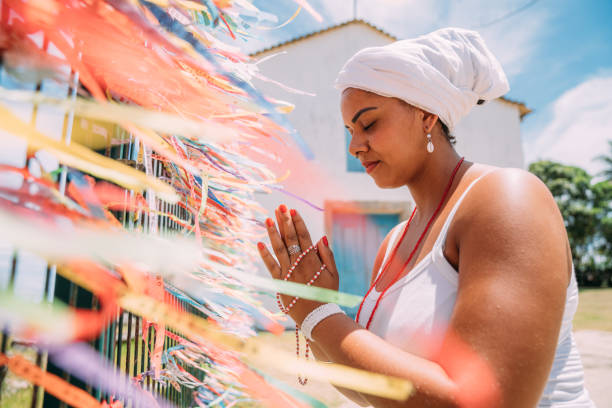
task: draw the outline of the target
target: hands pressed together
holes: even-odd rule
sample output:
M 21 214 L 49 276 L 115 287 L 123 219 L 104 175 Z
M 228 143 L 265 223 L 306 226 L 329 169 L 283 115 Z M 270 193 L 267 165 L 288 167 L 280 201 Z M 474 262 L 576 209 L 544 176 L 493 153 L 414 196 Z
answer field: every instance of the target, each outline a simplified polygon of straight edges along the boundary
M 272 248 L 276 257 L 268 250 L 265 244 L 260 241 L 257 245 L 261 257 L 272 277 L 276 279 L 285 279 L 290 269 L 302 254 L 313 244 L 307 228 L 303 220 L 295 209 L 289 210 L 283 203 L 275 211 L 277 226 L 271 218 L 266 219 L 266 226 Z M 313 249 L 303 256 L 292 272 L 288 280 L 299 283 L 307 284 L 316 276 L 317 272 L 321 271 L 320 275 L 310 284 L 314 286 L 335 290 L 339 288 L 339 278 L 332 252 L 328 245 L 326 236 L 318 241 Z M 298 299 L 288 312 L 289 316 L 300 326 L 305 317 L 322 303 L 305 299 Z M 287 295 L 280 295 L 281 301 L 285 307 L 289 306 L 294 298 Z

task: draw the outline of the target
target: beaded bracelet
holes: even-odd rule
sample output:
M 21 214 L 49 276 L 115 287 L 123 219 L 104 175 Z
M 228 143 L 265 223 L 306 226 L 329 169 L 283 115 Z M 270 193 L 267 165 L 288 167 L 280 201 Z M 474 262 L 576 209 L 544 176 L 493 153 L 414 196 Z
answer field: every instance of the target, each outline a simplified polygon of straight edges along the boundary
M 296 267 L 301 261 L 304 256 L 314 249 L 317 253 L 318 251 L 317 247 L 313 244 L 298 256 L 292 265 L 289 269 L 286 276 L 282 279 L 285 281 L 288 281 Z M 276 297 L 279 308 L 283 313 L 287 314 L 297 301 L 299 297 L 294 297 L 287 308 L 285 308 L 282 301 L 279 293 L 277 293 Z M 307 284 L 309 286 L 319 277 L 321 272 L 326 267 L 324 263 L 319 271 L 315 275 Z
M 284 306 L 281 299 L 279 294 L 277 294 L 277 302 L 281 311 L 282 311 L 287 314 L 296 303 L 298 299 L 298 297 L 294 297 L 286 308 Z M 310 281 L 306 283 L 307 286 L 311 286 L 314 282 L 320 275 L 325 268 L 327 267 L 324 263 L 321 267 L 310 280 Z M 288 279 L 284 279 L 285 281 Z
M 304 256 L 314 249 L 316 253 L 318 251 L 317 247 L 313 244 L 298 256 L 288 271 L 286 276 L 282 280 L 287 281 Z M 279 293 L 276 294 L 278 307 L 283 313 L 288 314 L 291 308 L 294 306 L 298 299 L 298 297 L 294 297 L 288 306 L 284 307 Z M 296 343 L 296 357 L 300 358 L 300 350 L 299 331 L 297 323 L 295 327 Z M 312 285 L 326 267 L 323 263 L 322 266 L 306 284 L 308 286 Z M 309 357 L 310 345 L 309 340 L 307 337 L 305 347 L 305 358 L 307 361 Z M 300 385 L 306 385 L 308 381 L 308 378 L 303 378 L 298 374 L 298 381 Z

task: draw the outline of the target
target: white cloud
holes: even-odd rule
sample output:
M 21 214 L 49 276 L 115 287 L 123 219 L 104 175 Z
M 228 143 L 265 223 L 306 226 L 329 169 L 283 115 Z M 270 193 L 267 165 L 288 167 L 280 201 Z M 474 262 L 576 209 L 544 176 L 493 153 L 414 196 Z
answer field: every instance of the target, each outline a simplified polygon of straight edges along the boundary
M 314 32 L 347 20 L 351 18 L 352 0 L 336 0 L 332 1 L 320 0 L 309 0 L 308 2 L 312 7 L 316 11 L 323 17 L 323 21 L 318 23 L 315 18 L 302 8 L 297 17 L 288 24 L 282 28 L 277 30 L 260 30 L 255 27 L 250 30 L 250 33 L 253 37 L 245 44 L 241 44 L 241 48 L 247 53 L 257 51 L 275 44 L 289 40 L 307 33 Z M 297 2 L 289 0 L 284 0 L 281 2 L 271 2 L 267 0 L 254 0 L 253 5 L 264 12 L 269 13 L 277 17 L 278 21 L 276 25 L 283 23 L 292 16 L 298 7 Z M 268 26 L 271 24 L 262 24 Z
M 582 167 L 592 174 L 595 174 L 603 169 L 603 164 L 593 158 L 599 155 L 610 153 L 607 141 L 612 139 L 612 75 L 605 75 L 592 78 L 565 92 L 552 104 L 552 120 L 540 131 L 535 131 L 527 135 L 524 149 L 528 162 L 543 159 L 548 159 Z
M 395 0 L 380 0 L 359 3 L 359 16 L 369 20 L 401 38 L 410 38 L 442 27 L 451 26 L 475 29 L 480 32 L 491 50 L 497 56 L 509 77 L 519 74 L 529 62 L 530 58 L 536 51 L 550 16 L 541 9 L 528 9 L 509 18 L 487 27 L 477 28 L 508 14 L 524 5 L 524 0 L 501 0 L 493 2 L 489 0 L 465 0 L 461 1 L 443 0 L 426 1 L 416 0 L 403 1 Z
M 401 38 L 408 38 L 420 35 L 439 27 L 439 23 L 445 1 L 439 0 L 428 1 L 414 0 L 403 1 L 395 0 L 380 0 L 378 1 L 364 1 L 358 2 L 358 17 L 370 22 L 391 33 Z
M 327 19 L 333 21 L 343 21 L 352 18 L 352 0 L 342 0 L 324 1 L 326 0 L 313 1 L 311 0 L 310 2 L 313 7 L 317 10 L 324 10 L 324 14 Z
M 500 61 L 506 73 L 510 77 L 521 73 L 524 67 L 531 62 L 530 58 L 541 44 L 545 29 L 550 18 L 548 13 L 541 9 L 529 9 L 488 26 L 486 24 L 501 18 L 524 4 L 524 1 L 508 0 L 485 3 L 481 0 L 467 0 L 460 2 L 451 2 L 448 19 L 448 24 L 471 28 L 480 32 L 488 46 Z
M 523 11 L 505 20 L 487 27 L 476 28 L 497 19 L 525 5 L 525 0 L 459 0 L 357 0 L 357 12 L 358 16 L 401 38 L 408 38 L 423 34 L 442 27 L 451 26 L 477 29 L 483 36 L 488 45 L 501 62 L 507 74 L 511 78 L 521 72 L 536 52 L 547 29 L 551 11 L 535 7 Z M 254 32 L 261 39 L 249 41 L 245 48 L 250 51 L 260 49 L 267 45 L 292 38 L 305 32 L 314 31 L 352 18 L 353 0 L 309 0 L 310 5 L 323 15 L 325 21 L 321 24 L 316 23 L 304 10 L 298 18 L 280 31 Z M 254 4 L 264 6 L 263 9 L 278 14 L 281 20 L 293 13 L 295 3 L 287 0 L 273 7 L 268 6 L 263 0 L 258 0 Z

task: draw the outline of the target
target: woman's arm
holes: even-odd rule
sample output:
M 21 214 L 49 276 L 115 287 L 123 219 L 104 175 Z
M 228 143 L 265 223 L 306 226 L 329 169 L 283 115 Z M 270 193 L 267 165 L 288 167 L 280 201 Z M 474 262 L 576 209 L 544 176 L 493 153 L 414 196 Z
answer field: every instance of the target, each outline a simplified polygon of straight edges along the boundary
M 379 270 L 384 258 L 390 238 L 397 227 L 396 225 L 386 236 L 379 247 L 372 270 L 371 285 L 373 283 Z M 336 389 L 346 397 L 350 399 L 357 404 L 363 407 L 370 405 L 361 394 L 355 391 L 340 387 L 334 386 Z M 316 342 L 311 342 L 311 349 L 316 359 L 320 361 L 332 361 L 323 350 Z
M 482 180 L 484 184 L 465 200 L 466 207 L 454 227 L 458 231 L 459 267 L 459 292 L 450 327 L 477 350 L 491 365 L 501 386 L 503 407 L 522 407 L 535 406 L 544 388 L 554 359 L 566 298 L 566 293 L 572 271 L 566 231 L 561 214 L 552 196 L 544 184 L 534 176 L 524 171 L 508 169 L 494 173 Z
M 425 359 L 396 348 L 343 315 L 332 315 L 317 325 L 312 332 L 313 339 L 331 361 L 375 372 L 405 378 L 413 383 L 415 391 L 407 401 L 399 402 L 362 394 L 374 407 L 530 407 L 537 403 L 548 376 L 553 359 L 561 322 L 570 270 L 567 251 L 567 239 L 562 219 L 551 195 L 539 180 L 528 173 L 517 170 L 503 170 L 490 175 L 477 184 L 464 201 L 453 223 L 447 245 L 456 245 L 459 252 L 459 279 L 457 299 L 444 343 L 437 356 Z M 319 255 L 331 271 L 319 284 L 333 288 L 337 283 L 337 274 L 330 249 L 319 244 Z M 301 243 L 308 233 L 301 219 L 285 217 L 281 220 L 285 225 L 286 240 L 295 240 L 294 224 Z M 321 304 L 301 299 L 290 314 L 299 325 L 308 312 Z M 305 279 L 318 264 L 312 257 L 301 272 L 296 271 L 296 279 Z M 268 253 L 262 250 L 262 256 L 274 276 L 280 276 L 281 267 L 272 262 Z M 277 255 L 284 256 L 275 231 L 270 231 Z M 461 342 L 448 340 L 458 338 Z
M 470 406 L 529 407 L 537 403 L 547 379 L 554 356 L 563 312 L 570 267 L 568 261 L 566 237 L 563 222 L 552 196 L 540 181 L 523 171 L 504 170 L 483 179 L 464 201 L 452 227 L 459 252 L 459 286 L 457 299 L 449 329 L 479 356 L 478 360 L 466 360 L 456 371 L 453 358 L 430 361 L 402 351 L 362 328 L 346 316 L 334 315 L 322 321 L 313 331 L 313 338 L 332 361 L 372 371 L 407 378 L 415 385 L 416 391 L 408 401 L 401 403 L 364 395 L 374 407 Z M 489 367 L 499 391 L 494 401 L 485 401 L 495 394 L 477 394 L 487 386 L 481 382 L 489 377 L 479 375 Z M 449 354 L 448 345 L 441 355 Z
M 353 390 L 348 389 L 340 387 L 334 386 L 335 389 L 341 393 L 346 397 L 363 408 L 370 405 L 363 396 L 359 393 Z M 332 361 L 319 346 L 318 346 L 316 342 L 311 342 L 310 345 L 313 354 L 317 360 L 322 361 L 328 362 Z

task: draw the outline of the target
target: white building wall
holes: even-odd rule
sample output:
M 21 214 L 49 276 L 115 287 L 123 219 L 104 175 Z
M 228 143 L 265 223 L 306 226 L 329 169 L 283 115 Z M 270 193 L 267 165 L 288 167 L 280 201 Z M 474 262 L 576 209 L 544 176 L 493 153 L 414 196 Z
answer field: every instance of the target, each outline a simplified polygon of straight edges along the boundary
M 498 99 L 476 107 L 460 122 L 453 133 L 457 138 L 456 150 L 471 161 L 503 167 L 511 167 L 524 168 L 524 157 L 522 148 L 520 128 L 520 113 L 518 107 L 506 101 Z
M 329 176 L 330 184 L 343 187 L 329 189 L 322 198 L 305 192 L 316 205 L 323 206 L 323 200 L 405 202 L 411 202 L 407 188 L 390 190 L 378 188 L 366 173 L 350 173 L 346 171 L 346 154 L 344 130 L 339 107 L 340 94 L 333 86 L 336 75 L 346 60 L 363 47 L 385 45 L 392 41 L 389 37 L 362 23 L 357 22 L 336 28 L 258 55 L 257 59 L 279 52 L 286 52 L 260 64 L 260 71 L 266 76 L 294 88 L 316 93 L 315 97 L 289 93 L 272 84 L 256 81 L 255 85 L 265 94 L 296 104 L 296 109 L 288 115 L 288 119 L 300 133 L 315 155 L 314 164 Z M 518 108 L 504 101 L 495 101 L 476 108 L 454 131 L 458 139 L 457 148 L 469 160 L 502 166 L 523 167 L 523 159 L 519 126 L 520 122 Z M 325 234 L 323 214 L 278 192 L 268 195 L 258 195 L 260 202 L 273 213 L 273 209 L 281 203 L 298 209 L 302 213 L 315 241 Z

